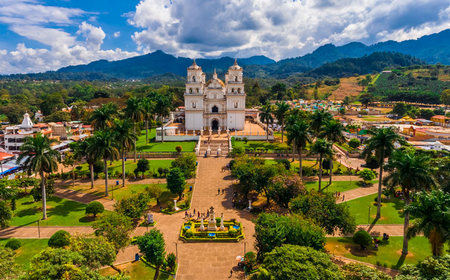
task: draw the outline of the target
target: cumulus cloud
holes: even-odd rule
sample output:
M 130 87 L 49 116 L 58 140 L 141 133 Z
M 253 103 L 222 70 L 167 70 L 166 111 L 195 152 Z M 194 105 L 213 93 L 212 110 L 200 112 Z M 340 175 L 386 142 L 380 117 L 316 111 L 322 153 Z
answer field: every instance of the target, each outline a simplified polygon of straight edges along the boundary
M 79 9 L 45 6 L 34 0 L 0 0 L 0 23 L 7 24 L 10 30 L 27 39 L 39 42 L 48 48 L 29 48 L 23 43 L 19 43 L 14 50 L 0 50 L 0 74 L 38 72 L 58 69 L 63 66 L 87 63 L 99 59 L 116 60 L 137 55 L 137 52 L 129 52 L 118 49 L 102 50 L 101 47 L 105 38 L 105 33 L 101 27 L 90 24 L 85 21 L 79 22 L 79 18 L 90 15 Z M 75 33 L 66 32 L 64 27 L 78 27 Z
M 278 1 L 268 0 L 225 0 L 207 1 L 201 0 L 181 1 L 159 0 L 141 0 L 134 13 L 129 14 L 129 23 L 141 30 L 135 32 L 133 38 L 139 49 L 146 52 L 161 49 L 175 54 L 196 57 L 229 54 L 240 56 L 263 54 L 277 59 L 305 54 L 326 43 L 343 44 L 353 41 L 360 41 L 371 44 L 382 40 L 394 39 L 399 40 L 412 39 L 448 28 L 450 23 L 449 12 L 450 0 L 338 0 L 282 0 Z
M 113 34 L 114 39 L 115 38 L 119 38 L 120 36 L 120 31 L 116 32 Z

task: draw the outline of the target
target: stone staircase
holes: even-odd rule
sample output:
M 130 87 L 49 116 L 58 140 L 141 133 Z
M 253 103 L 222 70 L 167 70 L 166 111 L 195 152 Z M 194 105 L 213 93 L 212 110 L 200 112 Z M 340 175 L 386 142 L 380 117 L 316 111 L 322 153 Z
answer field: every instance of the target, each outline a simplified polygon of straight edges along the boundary
M 210 138 L 210 142 L 208 144 L 208 137 L 204 135 L 201 139 L 200 151 L 199 156 L 205 156 L 205 152 L 206 154 L 209 146 L 210 152 L 209 157 L 217 157 L 218 155 L 218 150 L 220 146 L 221 151 L 221 155 L 219 156 L 226 157 L 228 154 L 228 139 L 224 137 L 212 137 Z

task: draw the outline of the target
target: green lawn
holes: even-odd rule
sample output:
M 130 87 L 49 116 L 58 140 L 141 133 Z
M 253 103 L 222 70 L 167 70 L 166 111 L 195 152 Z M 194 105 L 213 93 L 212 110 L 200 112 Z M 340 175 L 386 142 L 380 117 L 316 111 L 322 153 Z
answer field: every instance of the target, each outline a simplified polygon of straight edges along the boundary
M 124 198 L 127 198 L 135 194 L 143 193 L 149 185 L 147 184 L 129 184 L 124 188 L 117 188 L 117 190 L 115 185 L 114 188 L 113 193 L 115 201 L 116 200 L 120 200 Z M 167 188 L 166 189 L 166 184 L 153 184 L 159 186 L 163 191 L 163 196 L 165 192 L 169 192 Z M 111 196 L 111 191 L 110 193 L 110 198 Z M 121 185 L 118 186 L 121 187 Z
M 283 150 L 290 149 L 286 142 L 282 143 L 278 142 L 255 141 L 249 141 L 246 143 L 243 141 L 234 141 L 234 146 L 232 147 L 241 147 L 245 149 L 252 149 L 254 150 L 259 149 L 263 149 L 271 151 L 276 150 Z
M 176 152 L 176 146 L 182 146 L 182 151 L 187 152 L 193 152 L 195 149 L 196 143 L 195 141 L 187 142 L 166 142 L 162 143 L 158 142 L 154 142 L 155 134 L 155 129 L 153 128 L 149 134 L 150 143 L 146 143 L 145 136 L 145 130 L 142 131 L 136 143 L 136 150 L 139 152 Z
M 390 237 L 388 241 L 379 245 L 378 250 L 373 249 L 373 246 L 365 250 L 361 250 L 359 245 L 353 244 L 351 237 L 329 237 L 325 246 L 329 253 L 342 256 L 360 261 L 391 268 L 397 268 L 403 264 L 415 264 L 420 261 L 431 255 L 431 246 L 427 238 L 419 236 L 409 240 L 409 253 L 405 259 L 401 259 L 401 252 L 403 240 L 403 237 Z
M 345 202 L 349 207 L 350 211 L 355 217 L 357 224 L 368 224 L 368 219 L 369 207 L 370 205 L 370 218 L 369 223 L 371 223 L 375 220 L 377 206 L 374 200 L 377 194 L 373 194 L 368 196 L 363 197 L 346 202 Z M 377 222 L 377 224 L 403 224 L 404 220 L 401 211 L 403 208 L 404 202 L 398 199 L 393 199 L 389 202 L 383 202 L 381 209 L 381 218 Z
M 76 226 L 89 225 L 93 220 L 85 215 L 85 206 L 87 205 L 73 201 L 55 197 L 47 198 L 47 213 L 48 217 L 46 221 L 40 220 L 40 226 Z M 10 223 L 11 226 L 37 226 L 37 221 L 42 218 L 42 201 L 34 202 L 32 196 L 28 195 L 17 200 L 16 205 L 17 209 L 13 213 L 13 217 Z
M 24 269 L 27 269 L 33 256 L 34 256 L 40 252 L 44 249 L 48 247 L 48 239 L 20 239 L 21 245 L 22 245 L 19 249 L 15 251 L 16 253 L 15 258 L 15 262 Z M 3 246 L 7 243 L 9 239 L 0 239 L 0 245 Z
M 129 278 L 133 280 L 148 279 L 153 279 L 155 273 L 155 269 L 147 265 L 141 261 L 118 265 L 117 267 L 122 270 L 123 270 L 125 275 L 131 277 Z M 100 274 L 104 276 L 109 276 L 118 275 L 117 271 L 109 267 L 100 270 Z M 159 280 L 173 279 L 172 277 L 165 273 L 160 272 L 160 274 L 158 277 Z
M 325 191 L 332 192 L 342 192 L 358 188 L 359 187 L 358 183 L 358 179 L 354 181 L 333 181 L 331 185 L 325 189 Z M 305 182 L 305 188 L 309 190 L 314 189 L 318 190 L 318 181 L 308 181 L 310 182 Z M 327 185 L 329 181 L 328 178 L 324 178 L 326 179 L 322 181 L 322 188 Z M 374 184 L 377 181 L 373 181 Z M 355 179 L 357 179 L 356 176 Z
M 316 160 L 303 160 L 302 162 L 302 166 L 305 167 L 314 167 L 314 169 L 318 170 L 318 164 L 316 164 Z M 336 161 L 333 161 L 333 169 L 335 173 L 339 167 L 340 168 L 342 173 L 343 172 L 347 172 L 347 168 L 343 165 Z M 296 160 L 293 162 L 291 162 L 291 157 L 287 158 L 291 163 L 291 169 L 297 172 L 299 171 L 299 162 L 300 161 Z M 268 159 L 264 162 L 269 165 L 276 164 L 280 162 L 280 160 L 274 159 Z M 327 174 L 328 170 L 323 170 L 325 176 Z M 355 180 L 359 180 L 360 179 L 355 176 Z
M 158 168 L 165 168 L 169 169 L 173 160 L 149 160 L 149 164 L 150 170 L 153 174 L 157 173 Z M 109 174 L 122 173 L 122 162 L 123 161 L 119 160 L 118 161 L 114 161 L 111 165 L 108 161 L 108 170 Z M 134 158 L 128 158 L 126 162 L 125 163 L 125 172 L 128 173 L 133 173 L 137 166 L 137 162 L 135 163 L 133 159 Z M 82 168 L 81 172 L 82 172 L 87 174 L 89 172 L 89 168 L 88 164 L 81 164 Z

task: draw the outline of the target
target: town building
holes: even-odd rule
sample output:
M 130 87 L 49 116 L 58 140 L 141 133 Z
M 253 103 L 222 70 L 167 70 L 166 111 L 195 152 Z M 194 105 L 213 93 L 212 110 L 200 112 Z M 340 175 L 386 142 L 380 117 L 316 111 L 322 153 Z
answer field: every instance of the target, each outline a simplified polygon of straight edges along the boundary
M 187 77 L 186 90 L 184 95 L 185 103 L 185 130 L 210 130 L 214 131 L 221 130 L 243 130 L 245 126 L 245 107 L 246 95 L 244 90 L 243 73 L 243 69 L 236 62 L 230 67 L 225 75 L 225 82 L 219 79 L 215 70 L 211 80 L 206 81 L 206 75 L 194 60 L 193 64 L 187 69 Z

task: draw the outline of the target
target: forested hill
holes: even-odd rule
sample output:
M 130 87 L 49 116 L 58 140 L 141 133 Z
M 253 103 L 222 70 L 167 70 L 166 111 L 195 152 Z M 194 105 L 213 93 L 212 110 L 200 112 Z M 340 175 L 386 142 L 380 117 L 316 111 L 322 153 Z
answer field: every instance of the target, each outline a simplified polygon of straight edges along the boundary
M 386 68 L 399 67 L 414 65 L 420 65 L 425 64 L 424 62 L 411 56 L 398 53 L 382 52 L 377 52 L 370 55 L 359 58 L 346 58 L 338 60 L 337 61 L 325 64 L 307 73 L 306 76 L 315 77 L 342 77 L 366 74 L 374 72 L 379 72 Z

